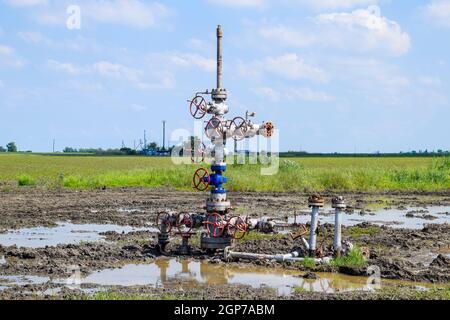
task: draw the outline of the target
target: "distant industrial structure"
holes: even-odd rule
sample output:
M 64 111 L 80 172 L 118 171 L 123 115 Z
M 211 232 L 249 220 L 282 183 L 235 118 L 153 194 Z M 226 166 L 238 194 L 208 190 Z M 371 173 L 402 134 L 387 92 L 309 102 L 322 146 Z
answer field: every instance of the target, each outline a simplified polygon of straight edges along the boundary
M 162 121 L 162 148 L 159 148 L 156 143 L 152 143 L 148 144 L 147 141 L 147 133 L 144 129 L 144 132 L 143 143 L 141 139 L 139 145 L 136 147 L 135 145 L 135 149 L 140 155 L 149 156 L 159 156 L 163 157 L 170 156 L 170 150 L 166 148 L 166 121 Z

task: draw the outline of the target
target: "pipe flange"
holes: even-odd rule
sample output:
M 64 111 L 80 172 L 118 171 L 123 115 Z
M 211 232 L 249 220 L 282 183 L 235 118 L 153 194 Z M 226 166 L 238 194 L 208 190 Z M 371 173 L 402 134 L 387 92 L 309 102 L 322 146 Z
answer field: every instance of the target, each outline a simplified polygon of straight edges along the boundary
M 211 96 L 214 101 L 223 101 L 227 100 L 227 93 L 226 89 L 218 88 L 220 89 L 213 89 L 211 93 Z
M 345 200 L 343 196 L 337 196 L 332 198 L 332 208 L 346 209 L 346 205 Z
M 324 198 L 321 196 L 317 194 L 312 194 L 308 199 L 308 206 L 311 207 L 324 207 Z

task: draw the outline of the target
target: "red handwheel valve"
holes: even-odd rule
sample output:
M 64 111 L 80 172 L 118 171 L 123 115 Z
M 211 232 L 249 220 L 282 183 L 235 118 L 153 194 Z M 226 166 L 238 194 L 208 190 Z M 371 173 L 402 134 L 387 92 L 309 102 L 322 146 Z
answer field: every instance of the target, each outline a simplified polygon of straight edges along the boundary
M 209 236 L 213 237 L 214 238 L 218 238 L 222 236 L 225 230 L 226 225 L 226 221 L 224 221 L 221 215 L 217 213 L 211 213 L 207 215 L 206 221 L 204 221 L 204 225 L 205 225 Z
M 245 236 L 248 232 L 248 224 L 239 216 L 233 216 L 228 219 L 227 228 L 229 234 L 233 239 L 238 240 L 239 240 L 245 237 Z
M 197 96 L 191 101 L 190 102 L 190 112 L 192 116 L 196 119 L 201 119 L 206 115 L 208 108 L 206 100 L 201 96 Z
M 210 176 L 208 170 L 203 168 L 199 168 L 194 174 L 193 179 L 193 187 L 199 191 L 206 191 L 210 184 Z

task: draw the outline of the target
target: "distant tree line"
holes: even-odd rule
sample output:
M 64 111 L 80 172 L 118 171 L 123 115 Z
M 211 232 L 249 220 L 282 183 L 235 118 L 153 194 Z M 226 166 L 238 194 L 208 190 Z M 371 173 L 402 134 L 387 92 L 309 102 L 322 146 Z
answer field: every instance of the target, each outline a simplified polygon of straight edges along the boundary
M 142 151 L 133 149 L 128 147 L 116 148 L 110 148 L 106 149 L 98 148 L 78 148 L 67 147 L 63 149 L 63 153 L 82 153 L 86 154 L 105 155 L 138 155 Z M 163 150 L 163 148 L 159 146 L 156 142 L 152 142 L 142 149 L 151 150 L 157 152 L 162 151 L 166 151 L 170 152 L 175 147 L 171 147 L 167 149 Z
M 65 149 L 64 147 L 63 153 L 79 153 L 86 154 L 107 155 L 136 155 L 137 151 L 130 148 L 125 148 L 115 149 L 111 148 L 107 149 L 97 148 L 80 148 L 78 149 L 70 147 L 66 147 Z
M 420 150 L 416 151 L 414 150 L 406 152 L 392 153 L 383 153 L 378 151 L 371 153 L 340 153 L 336 152 L 332 153 L 310 153 L 303 151 L 295 151 L 281 152 L 279 153 L 280 157 L 315 157 L 319 156 L 338 157 L 390 157 L 394 156 L 399 157 L 415 157 L 442 156 L 446 156 L 450 155 L 450 151 L 440 149 L 436 151 Z
M 15 143 L 16 142 L 11 142 L 6 145 L 6 148 L 5 148 L 2 146 L 0 146 L 0 152 L 7 152 L 14 153 L 18 151 L 17 147 Z

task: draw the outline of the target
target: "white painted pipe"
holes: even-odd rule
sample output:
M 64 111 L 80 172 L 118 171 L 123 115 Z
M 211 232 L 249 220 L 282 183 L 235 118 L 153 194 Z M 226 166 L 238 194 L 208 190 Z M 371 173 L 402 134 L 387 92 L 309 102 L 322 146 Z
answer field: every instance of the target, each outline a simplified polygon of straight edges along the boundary
M 242 252 L 236 252 L 230 251 L 230 247 L 226 247 L 224 251 L 224 258 L 227 259 L 234 258 L 238 258 L 252 260 L 274 260 L 278 262 L 302 262 L 306 259 L 302 257 L 298 257 L 299 253 L 295 252 L 288 254 L 279 254 L 273 255 L 265 254 L 261 254 Z M 332 258 L 324 257 L 326 258 L 318 258 L 312 259 L 316 264 L 328 263 Z
M 309 242 L 309 247 L 310 253 L 311 255 L 315 254 L 316 248 L 316 243 L 317 239 L 316 232 L 318 224 L 318 219 L 319 207 L 317 206 L 312 206 L 311 217 L 310 235 Z
M 341 208 L 336 207 L 338 208 L 335 208 L 335 214 L 334 243 L 334 248 L 335 252 L 339 252 L 340 253 L 342 249 L 342 238 L 341 234 L 342 224 L 342 213 Z
M 310 248 L 309 245 L 308 241 L 303 237 L 301 237 L 302 242 L 305 247 L 308 252 Z

